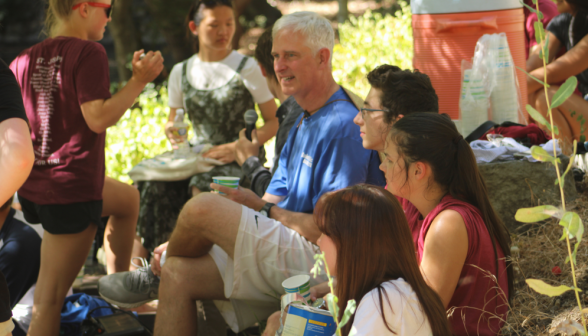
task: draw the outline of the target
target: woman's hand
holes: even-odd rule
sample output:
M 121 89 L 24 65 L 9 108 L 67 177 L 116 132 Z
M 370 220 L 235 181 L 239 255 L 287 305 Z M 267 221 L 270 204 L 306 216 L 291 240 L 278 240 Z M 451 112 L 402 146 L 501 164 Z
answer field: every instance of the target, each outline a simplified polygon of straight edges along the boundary
M 182 142 L 182 138 L 178 135 L 177 130 L 178 129 L 173 126 L 174 122 L 172 121 L 168 121 L 165 126 L 165 134 L 166 136 L 169 140 L 171 144 L 173 149 L 177 149 L 178 148 L 178 144 Z
M 278 311 L 274 313 L 267 319 L 267 322 L 266 327 L 262 335 L 263 336 L 274 336 L 276 332 L 280 327 L 280 315 L 281 313 L 282 312 Z
M 259 155 L 260 147 L 259 142 L 257 136 L 257 130 L 254 129 L 251 134 L 251 141 L 246 138 L 245 133 L 246 129 L 243 129 L 239 134 L 239 139 L 236 143 L 235 150 L 236 161 L 241 167 L 245 161 L 250 157 Z
M 235 152 L 236 140 L 235 142 L 221 145 L 215 146 L 203 154 L 203 157 L 208 158 L 219 160 L 225 164 L 232 163 L 235 159 Z
M 328 285 L 328 281 L 323 283 L 319 284 L 310 288 L 310 297 L 312 301 L 316 301 L 318 298 L 322 298 L 328 294 L 329 292 L 330 294 L 330 289 Z
M 163 244 L 154 249 L 153 256 L 153 258 L 151 262 L 151 269 L 154 274 L 158 276 L 162 275 L 161 274 L 161 267 L 160 263 L 163 252 L 167 250 L 167 247 L 169 242 L 167 242 Z

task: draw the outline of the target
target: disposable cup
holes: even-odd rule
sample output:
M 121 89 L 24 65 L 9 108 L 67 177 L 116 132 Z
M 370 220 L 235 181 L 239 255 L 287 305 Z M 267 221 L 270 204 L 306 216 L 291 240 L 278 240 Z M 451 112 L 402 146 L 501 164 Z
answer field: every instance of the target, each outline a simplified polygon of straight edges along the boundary
M 282 285 L 286 293 L 297 293 L 303 296 L 307 302 L 310 302 L 310 275 L 297 275 L 287 279 L 282 282 Z
M 213 176 L 213 182 L 220 185 L 235 189 L 237 189 L 239 185 L 239 181 L 240 179 L 241 178 L 237 177 L 236 177 L 215 176 L 214 178 Z M 224 193 L 217 191 L 215 191 L 222 195 L 224 195 Z

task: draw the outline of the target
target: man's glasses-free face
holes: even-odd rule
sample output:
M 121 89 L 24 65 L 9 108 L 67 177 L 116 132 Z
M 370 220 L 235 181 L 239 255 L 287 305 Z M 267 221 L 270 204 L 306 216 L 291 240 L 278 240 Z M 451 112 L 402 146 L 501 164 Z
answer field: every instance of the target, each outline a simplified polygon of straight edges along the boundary
M 72 10 L 75 10 L 84 4 L 88 4 L 88 5 L 93 7 L 104 8 L 107 18 L 110 18 L 111 16 L 113 5 L 114 4 L 109 5 L 109 4 L 100 3 L 96 2 L 83 2 L 77 4 L 72 7 Z

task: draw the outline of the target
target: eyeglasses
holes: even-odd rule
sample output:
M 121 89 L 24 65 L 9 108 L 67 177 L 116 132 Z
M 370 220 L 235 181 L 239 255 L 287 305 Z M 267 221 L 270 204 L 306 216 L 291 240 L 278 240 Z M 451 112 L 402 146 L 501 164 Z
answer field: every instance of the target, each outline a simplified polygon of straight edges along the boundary
M 360 108 L 360 111 L 363 119 L 365 119 L 365 113 L 368 112 L 375 112 L 379 111 L 384 112 L 389 112 L 388 110 L 374 109 L 364 108 Z
M 114 2 L 113 0 L 113 3 L 111 5 L 102 3 L 94 2 L 85 2 L 79 3 L 73 6 L 71 10 L 75 10 L 84 4 L 88 4 L 89 6 L 101 8 L 105 8 L 105 12 L 108 19 L 109 17 L 110 19 Z

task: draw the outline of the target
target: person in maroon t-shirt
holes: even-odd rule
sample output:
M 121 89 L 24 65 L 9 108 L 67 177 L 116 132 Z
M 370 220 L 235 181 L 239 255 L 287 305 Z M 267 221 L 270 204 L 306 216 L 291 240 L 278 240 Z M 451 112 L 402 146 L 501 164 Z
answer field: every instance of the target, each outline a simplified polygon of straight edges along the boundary
M 142 50 L 135 52 L 132 59 L 133 75 L 125 87 L 111 97 L 109 86 L 108 60 L 104 48 L 94 41 L 102 39 L 112 8 L 111 0 L 94 0 L 97 2 L 82 2 L 78 0 L 50 0 L 47 15 L 47 28 L 50 38 L 24 51 L 10 65 L 20 85 L 28 118 L 30 123 L 35 159 L 33 171 L 18 193 L 26 219 L 32 223 L 42 223 L 45 232 L 41 250 L 41 264 L 35 296 L 29 335 L 58 335 L 61 309 L 65 296 L 86 258 L 102 215 L 114 215 L 105 231 L 105 250 L 113 261 L 108 271 L 128 271 L 137 217 L 124 218 L 128 206 L 138 206 L 138 194 L 130 187 L 111 179 L 105 179 L 104 152 L 106 129 L 115 124 L 132 104 L 148 82 L 152 81 L 163 70 L 163 58 L 159 52 L 149 52 L 141 59 Z

